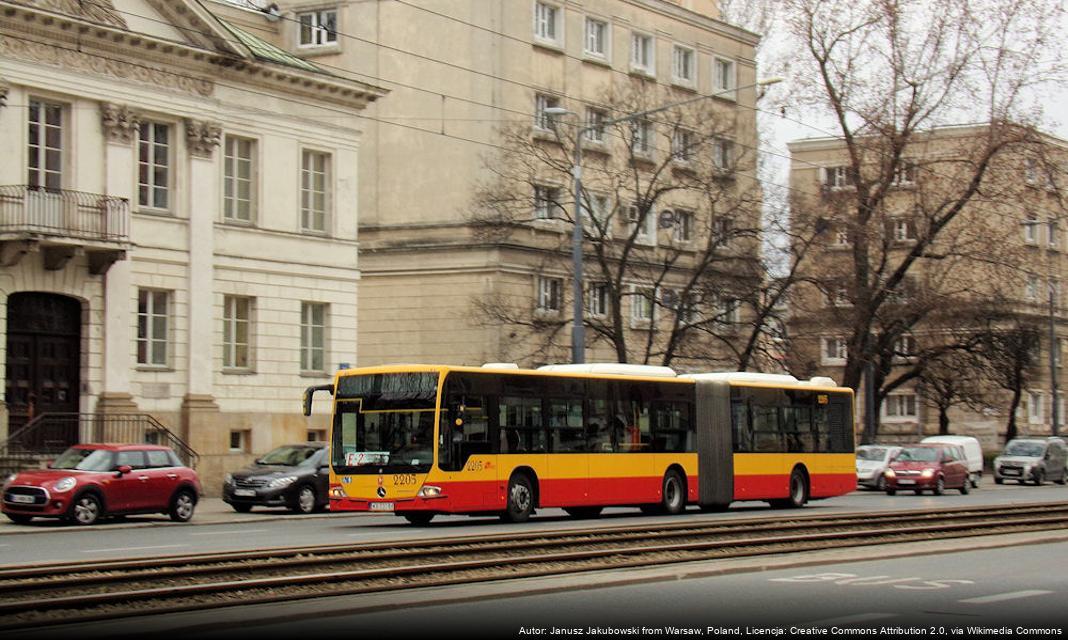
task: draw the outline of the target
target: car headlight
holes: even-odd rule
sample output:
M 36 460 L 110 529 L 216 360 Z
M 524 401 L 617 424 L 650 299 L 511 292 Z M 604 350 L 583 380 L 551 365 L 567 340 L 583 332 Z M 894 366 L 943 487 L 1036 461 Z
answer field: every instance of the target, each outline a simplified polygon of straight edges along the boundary
M 55 482 L 52 488 L 53 492 L 58 493 L 62 493 L 71 490 L 76 484 L 76 479 L 73 477 L 66 477 Z
M 894 478 L 896 475 L 893 469 L 889 468 L 885 470 L 884 475 L 887 478 Z
M 280 477 L 273 480 L 268 483 L 268 488 L 279 488 L 288 486 L 297 480 L 297 476 L 286 476 L 284 477 Z
M 224 484 L 229 485 L 233 484 L 233 478 L 232 474 L 228 473 L 227 472 L 224 476 Z
M 934 470 L 930 469 L 926 469 L 922 471 L 921 476 L 924 478 L 931 478 L 934 474 Z

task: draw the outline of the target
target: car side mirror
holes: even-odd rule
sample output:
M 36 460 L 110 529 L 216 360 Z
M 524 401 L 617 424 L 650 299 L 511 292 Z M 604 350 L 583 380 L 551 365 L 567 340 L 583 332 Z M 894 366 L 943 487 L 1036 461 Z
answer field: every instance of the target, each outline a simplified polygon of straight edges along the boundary
M 116 468 L 116 477 L 122 477 L 123 475 L 128 474 L 132 472 L 132 467 L 128 465 L 121 465 Z

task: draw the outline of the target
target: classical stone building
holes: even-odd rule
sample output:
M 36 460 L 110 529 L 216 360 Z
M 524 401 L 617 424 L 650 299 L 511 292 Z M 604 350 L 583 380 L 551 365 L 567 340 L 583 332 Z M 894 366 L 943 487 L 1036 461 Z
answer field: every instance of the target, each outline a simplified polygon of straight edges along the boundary
M 806 270 L 814 279 L 793 298 L 789 362 L 792 368 L 805 375 L 818 373 L 842 380 L 856 300 L 854 244 L 859 240 L 868 246 L 872 281 L 885 286 L 894 270 L 910 252 L 918 259 L 876 315 L 871 338 L 890 345 L 873 369 L 886 365 L 886 381 L 917 370 L 920 362 L 934 363 L 885 395 L 879 409 L 879 440 L 891 442 L 913 441 L 939 432 L 941 405 L 952 433 L 974 435 L 995 451 L 1003 443 L 1014 392 L 1007 387 L 1016 363 L 1022 363 L 1016 422 L 1019 435 L 1049 435 L 1053 430 L 1053 386 L 1059 387 L 1056 409 L 1060 434 L 1065 433 L 1065 395 L 1064 343 L 1068 336 L 1068 304 L 1063 285 L 1068 273 L 1068 249 L 1062 193 L 1068 142 L 1021 127 L 945 126 L 916 134 L 905 149 L 884 201 L 871 213 L 868 223 L 858 223 L 855 204 L 856 183 L 844 143 L 838 138 L 813 138 L 791 142 L 791 185 L 800 196 L 795 214 L 802 224 L 816 220 L 822 228 L 822 241 Z M 962 194 L 982 154 L 995 136 L 1013 141 L 993 158 L 982 180 L 980 191 L 931 243 L 919 245 L 931 232 L 932 223 Z M 1024 342 L 1004 344 L 993 372 L 981 369 L 982 360 L 969 359 L 969 353 L 992 353 L 986 344 L 975 344 L 974 337 L 992 331 L 1000 336 L 1021 330 Z M 878 141 L 863 145 L 862 174 L 870 182 L 886 167 L 888 154 Z M 864 391 L 858 392 L 858 419 L 864 415 Z
M 358 178 L 361 111 L 386 92 L 372 83 L 338 77 L 218 18 L 197 0 L 100 0 L 90 3 L 62 0 L 3 0 L 0 9 L 0 327 L 5 398 L 0 425 L 9 434 L 46 415 L 77 416 L 36 437 L 48 449 L 82 439 L 130 439 L 157 422 L 186 441 L 200 456 L 199 467 L 208 492 L 217 492 L 222 473 L 281 443 L 324 437 L 326 418 L 305 419 L 300 412 L 300 391 L 356 359 Z M 105 416 L 138 416 L 124 421 Z
M 538 222 L 503 240 L 480 236 L 472 222 L 478 192 L 494 179 L 509 135 L 525 128 L 528 139 L 553 144 L 553 131 L 543 110 L 555 106 L 575 113 L 560 117 L 565 137 L 574 134 L 573 122 L 624 115 L 619 106 L 605 102 L 606 92 L 625 88 L 646 99 L 644 106 L 717 94 L 705 107 L 730 121 L 721 133 L 738 153 L 755 151 L 755 35 L 722 21 L 711 0 L 593 0 L 579 4 L 551 0 L 494 2 L 454 0 L 442 3 L 338 2 L 287 0 L 274 3 L 232 0 L 226 17 L 295 54 L 345 76 L 382 84 L 391 90 L 390 99 L 367 107 L 360 163 L 360 240 L 361 272 L 358 363 L 429 362 L 475 364 L 504 360 L 528 365 L 569 359 L 569 329 L 560 330 L 553 349 L 533 356 L 528 334 L 505 323 L 487 322 L 478 301 L 502 299 L 526 315 L 527 324 L 546 318 L 569 322 L 571 281 L 566 252 L 549 236 L 565 236 L 570 226 Z M 568 179 L 559 173 L 515 196 L 525 202 L 527 219 L 546 218 L 545 209 L 571 210 Z M 697 204 L 660 202 L 644 221 L 652 225 L 645 247 L 667 247 L 680 236 L 697 245 L 708 236 L 655 227 L 662 208 L 697 208 Z M 633 293 L 639 283 L 624 283 L 623 315 L 636 329 L 633 341 L 639 345 L 648 301 Z M 622 166 L 629 160 L 622 140 L 586 144 L 588 166 L 607 156 Z M 672 130 L 657 121 L 648 165 L 672 152 Z M 613 196 L 606 206 L 615 215 L 614 238 L 626 236 L 628 202 Z M 589 360 L 616 361 L 618 354 L 589 330 Z M 739 187 L 753 189 L 752 171 Z

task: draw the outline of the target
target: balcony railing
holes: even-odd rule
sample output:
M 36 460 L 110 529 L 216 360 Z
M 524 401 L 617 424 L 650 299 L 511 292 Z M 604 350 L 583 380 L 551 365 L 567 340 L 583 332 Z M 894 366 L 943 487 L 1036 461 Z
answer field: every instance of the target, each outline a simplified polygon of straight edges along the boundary
M 24 185 L 0 185 L 0 234 L 25 234 L 96 241 L 124 243 L 128 241 L 130 225 L 129 202 L 126 198 L 61 189 L 53 189 Z

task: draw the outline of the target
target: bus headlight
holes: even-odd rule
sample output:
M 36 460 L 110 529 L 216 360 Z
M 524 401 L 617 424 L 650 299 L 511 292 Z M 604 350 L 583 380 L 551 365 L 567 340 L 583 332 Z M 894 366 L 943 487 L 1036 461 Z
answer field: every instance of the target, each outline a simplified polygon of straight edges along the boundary
M 420 488 L 417 494 L 418 497 L 425 498 L 440 497 L 442 493 L 441 488 L 436 486 L 426 485 Z
M 340 486 L 336 486 L 331 488 L 329 492 L 330 498 L 337 499 L 342 499 L 346 497 L 344 490 Z

